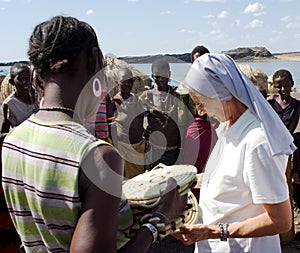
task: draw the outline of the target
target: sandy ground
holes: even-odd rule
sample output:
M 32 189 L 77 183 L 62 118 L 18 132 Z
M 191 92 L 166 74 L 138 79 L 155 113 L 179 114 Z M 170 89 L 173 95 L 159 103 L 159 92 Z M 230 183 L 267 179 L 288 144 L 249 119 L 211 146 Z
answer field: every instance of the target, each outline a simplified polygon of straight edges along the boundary
M 295 52 L 297 53 L 292 53 L 278 54 L 274 54 L 274 55 L 278 60 L 285 61 L 300 61 L 300 52 Z

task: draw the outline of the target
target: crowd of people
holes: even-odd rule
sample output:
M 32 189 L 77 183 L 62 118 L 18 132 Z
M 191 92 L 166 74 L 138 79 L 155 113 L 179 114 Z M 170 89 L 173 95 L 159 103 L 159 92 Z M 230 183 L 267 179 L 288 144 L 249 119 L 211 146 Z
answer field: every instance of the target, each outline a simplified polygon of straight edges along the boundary
M 115 72 L 115 83 L 107 83 L 103 58 L 96 34 L 90 25 L 73 17 L 56 16 L 36 26 L 30 38 L 28 54 L 30 64 L 16 63 L 11 68 L 8 80 L 11 90 L 2 103 L 3 121 L 1 131 L 0 248 L 2 252 L 137 252 L 179 252 L 281 252 L 281 245 L 290 242 L 294 237 L 293 206 L 300 206 L 300 159 L 297 148 L 300 142 L 300 137 L 295 131 L 298 124 L 300 112 L 300 101 L 291 96 L 293 81 L 292 75 L 288 70 L 280 69 L 273 74 L 272 85 L 277 94 L 269 94 L 266 75 L 249 65 L 238 66 L 230 56 L 211 52 L 205 46 L 196 46 L 191 53 L 191 67 L 180 87 L 170 84 L 171 74 L 170 64 L 163 60 L 154 61 L 151 66 L 152 86 L 146 86 L 141 94 L 132 92 L 136 78 L 129 68 L 122 67 Z M 199 201 L 200 215 L 198 224 L 184 225 L 179 230 L 159 242 L 159 228 L 152 222 L 143 223 L 137 233 L 125 243 L 119 243 L 118 216 L 126 203 L 121 199 L 123 182 L 162 164 L 168 166 L 179 164 L 191 164 L 196 167 L 199 181 L 192 191 Z M 169 179 L 167 189 L 153 213 L 167 225 L 185 209 L 186 195 L 181 196 L 178 192 L 176 180 Z

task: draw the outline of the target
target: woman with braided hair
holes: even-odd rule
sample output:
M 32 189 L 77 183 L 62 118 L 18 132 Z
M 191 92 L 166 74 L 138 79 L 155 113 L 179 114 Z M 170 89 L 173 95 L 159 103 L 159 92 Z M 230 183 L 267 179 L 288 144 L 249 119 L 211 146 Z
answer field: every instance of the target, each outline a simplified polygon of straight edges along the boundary
M 100 79 L 103 74 L 103 57 L 94 31 L 91 26 L 72 17 L 57 16 L 36 26 L 31 36 L 28 54 L 36 81 L 44 90 L 44 96 L 39 111 L 8 134 L 3 144 L 3 175 L 2 179 L 5 197 L 14 224 L 20 236 L 26 252 L 118 252 L 135 252 L 139 247 L 139 252 L 145 252 L 152 242 L 156 241 L 158 234 L 157 228 L 152 223 L 143 224 L 132 239 L 126 243 L 116 243 L 117 239 L 118 212 L 121 205 L 122 176 L 123 162 L 118 152 L 105 141 L 96 139 L 81 123 L 85 118 L 95 113 L 102 86 Z M 154 214 L 163 222 L 171 220 L 184 210 L 187 196 L 178 196 L 175 180 L 169 179 L 167 188 L 168 193 L 163 196 Z

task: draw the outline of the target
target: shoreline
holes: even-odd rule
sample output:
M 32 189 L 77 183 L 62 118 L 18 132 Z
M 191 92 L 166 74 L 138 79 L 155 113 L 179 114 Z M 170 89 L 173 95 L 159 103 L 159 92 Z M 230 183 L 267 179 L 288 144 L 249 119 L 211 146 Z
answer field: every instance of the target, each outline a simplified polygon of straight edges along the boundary
M 300 61 L 300 52 L 296 52 L 294 53 L 286 53 L 274 54 L 272 55 L 278 59 L 278 60 L 283 61 Z
M 270 57 L 256 57 L 254 56 L 242 57 L 234 60 L 237 62 L 258 62 L 263 61 L 261 62 L 270 61 L 279 61 L 277 62 L 284 61 L 300 61 L 300 51 L 298 52 L 276 53 L 272 54 L 272 56 Z M 10 66 L 17 61 L 12 61 L 14 62 L 0 62 L 0 67 Z M 158 55 L 150 55 L 146 56 L 139 56 L 142 57 L 155 57 L 160 56 Z M 131 62 L 130 60 L 130 64 L 135 64 L 144 63 L 146 62 L 142 62 L 136 61 L 138 62 Z M 166 55 L 160 55 L 162 57 L 166 57 Z M 2 75 L 1 71 L 0 73 L 0 77 Z M 124 57 L 126 58 L 128 57 L 130 58 L 131 56 Z M 184 62 L 182 59 L 180 62 Z M 27 61 L 23 61 L 21 62 L 25 62 Z M 127 60 L 122 59 L 125 61 Z
M 297 52 L 293 53 L 281 53 L 273 54 L 273 57 L 264 57 L 266 58 L 260 57 L 250 57 L 247 59 L 240 58 L 235 60 L 237 62 L 272 62 L 291 61 L 300 61 L 300 52 Z

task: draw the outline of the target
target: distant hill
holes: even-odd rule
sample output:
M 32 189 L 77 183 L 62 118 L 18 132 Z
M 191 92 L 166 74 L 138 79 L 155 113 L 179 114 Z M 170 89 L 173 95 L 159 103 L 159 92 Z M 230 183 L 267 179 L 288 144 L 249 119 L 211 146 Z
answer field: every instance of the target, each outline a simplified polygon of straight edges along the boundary
M 136 56 L 121 57 L 117 58 L 125 61 L 128 63 L 138 64 L 141 63 L 151 63 L 157 60 L 162 60 L 166 61 L 170 63 L 175 63 L 190 62 L 190 55 L 189 53 L 186 53 L 182 54 L 166 54 L 162 55 L 162 54 L 155 55 L 137 56 Z
M 15 61 L 11 62 L 6 62 L 0 63 L 0 66 L 11 66 L 15 63 L 19 62 L 22 63 L 29 64 L 29 61 Z
M 252 48 L 239 48 L 226 51 L 223 51 L 221 52 L 229 55 L 235 60 L 238 61 L 244 61 L 263 60 L 267 60 L 276 58 L 265 48 L 263 47 L 254 47 Z
M 243 61 L 247 62 L 256 61 L 284 60 L 293 60 L 300 61 L 300 52 L 295 52 L 279 53 L 273 54 L 264 47 L 240 47 L 242 48 L 233 49 L 221 52 L 229 55 L 236 61 Z M 180 63 L 185 62 L 190 63 L 190 53 L 174 54 L 163 54 L 153 55 L 137 56 L 117 57 L 111 53 L 108 54 L 108 56 L 119 59 L 123 60 L 129 64 L 150 63 L 154 62 L 156 60 L 164 60 L 170 63 Z M 11 66 L 16 62 L 7 62 L 5 63 L 0 63 L 0 66 Z
M 277 59 L 264 47 L 247 47 L 243 48 L 239 48 L 221 52 L 230 55 L 234 60 L 239 61 L 247 61 L 264 60 Z M 119 57 L 119 59 L 121 59 L 127 62 L 128 63 L 132 63 L 136 64 L 141 63 L 151 63 L 158 59 L 167 61 L 171 63 L 181 62 L 185 62 L 190 63 L 190 53 L 185 53 L 181 54 L 166 54 L 141 56 L 125 57 Z

